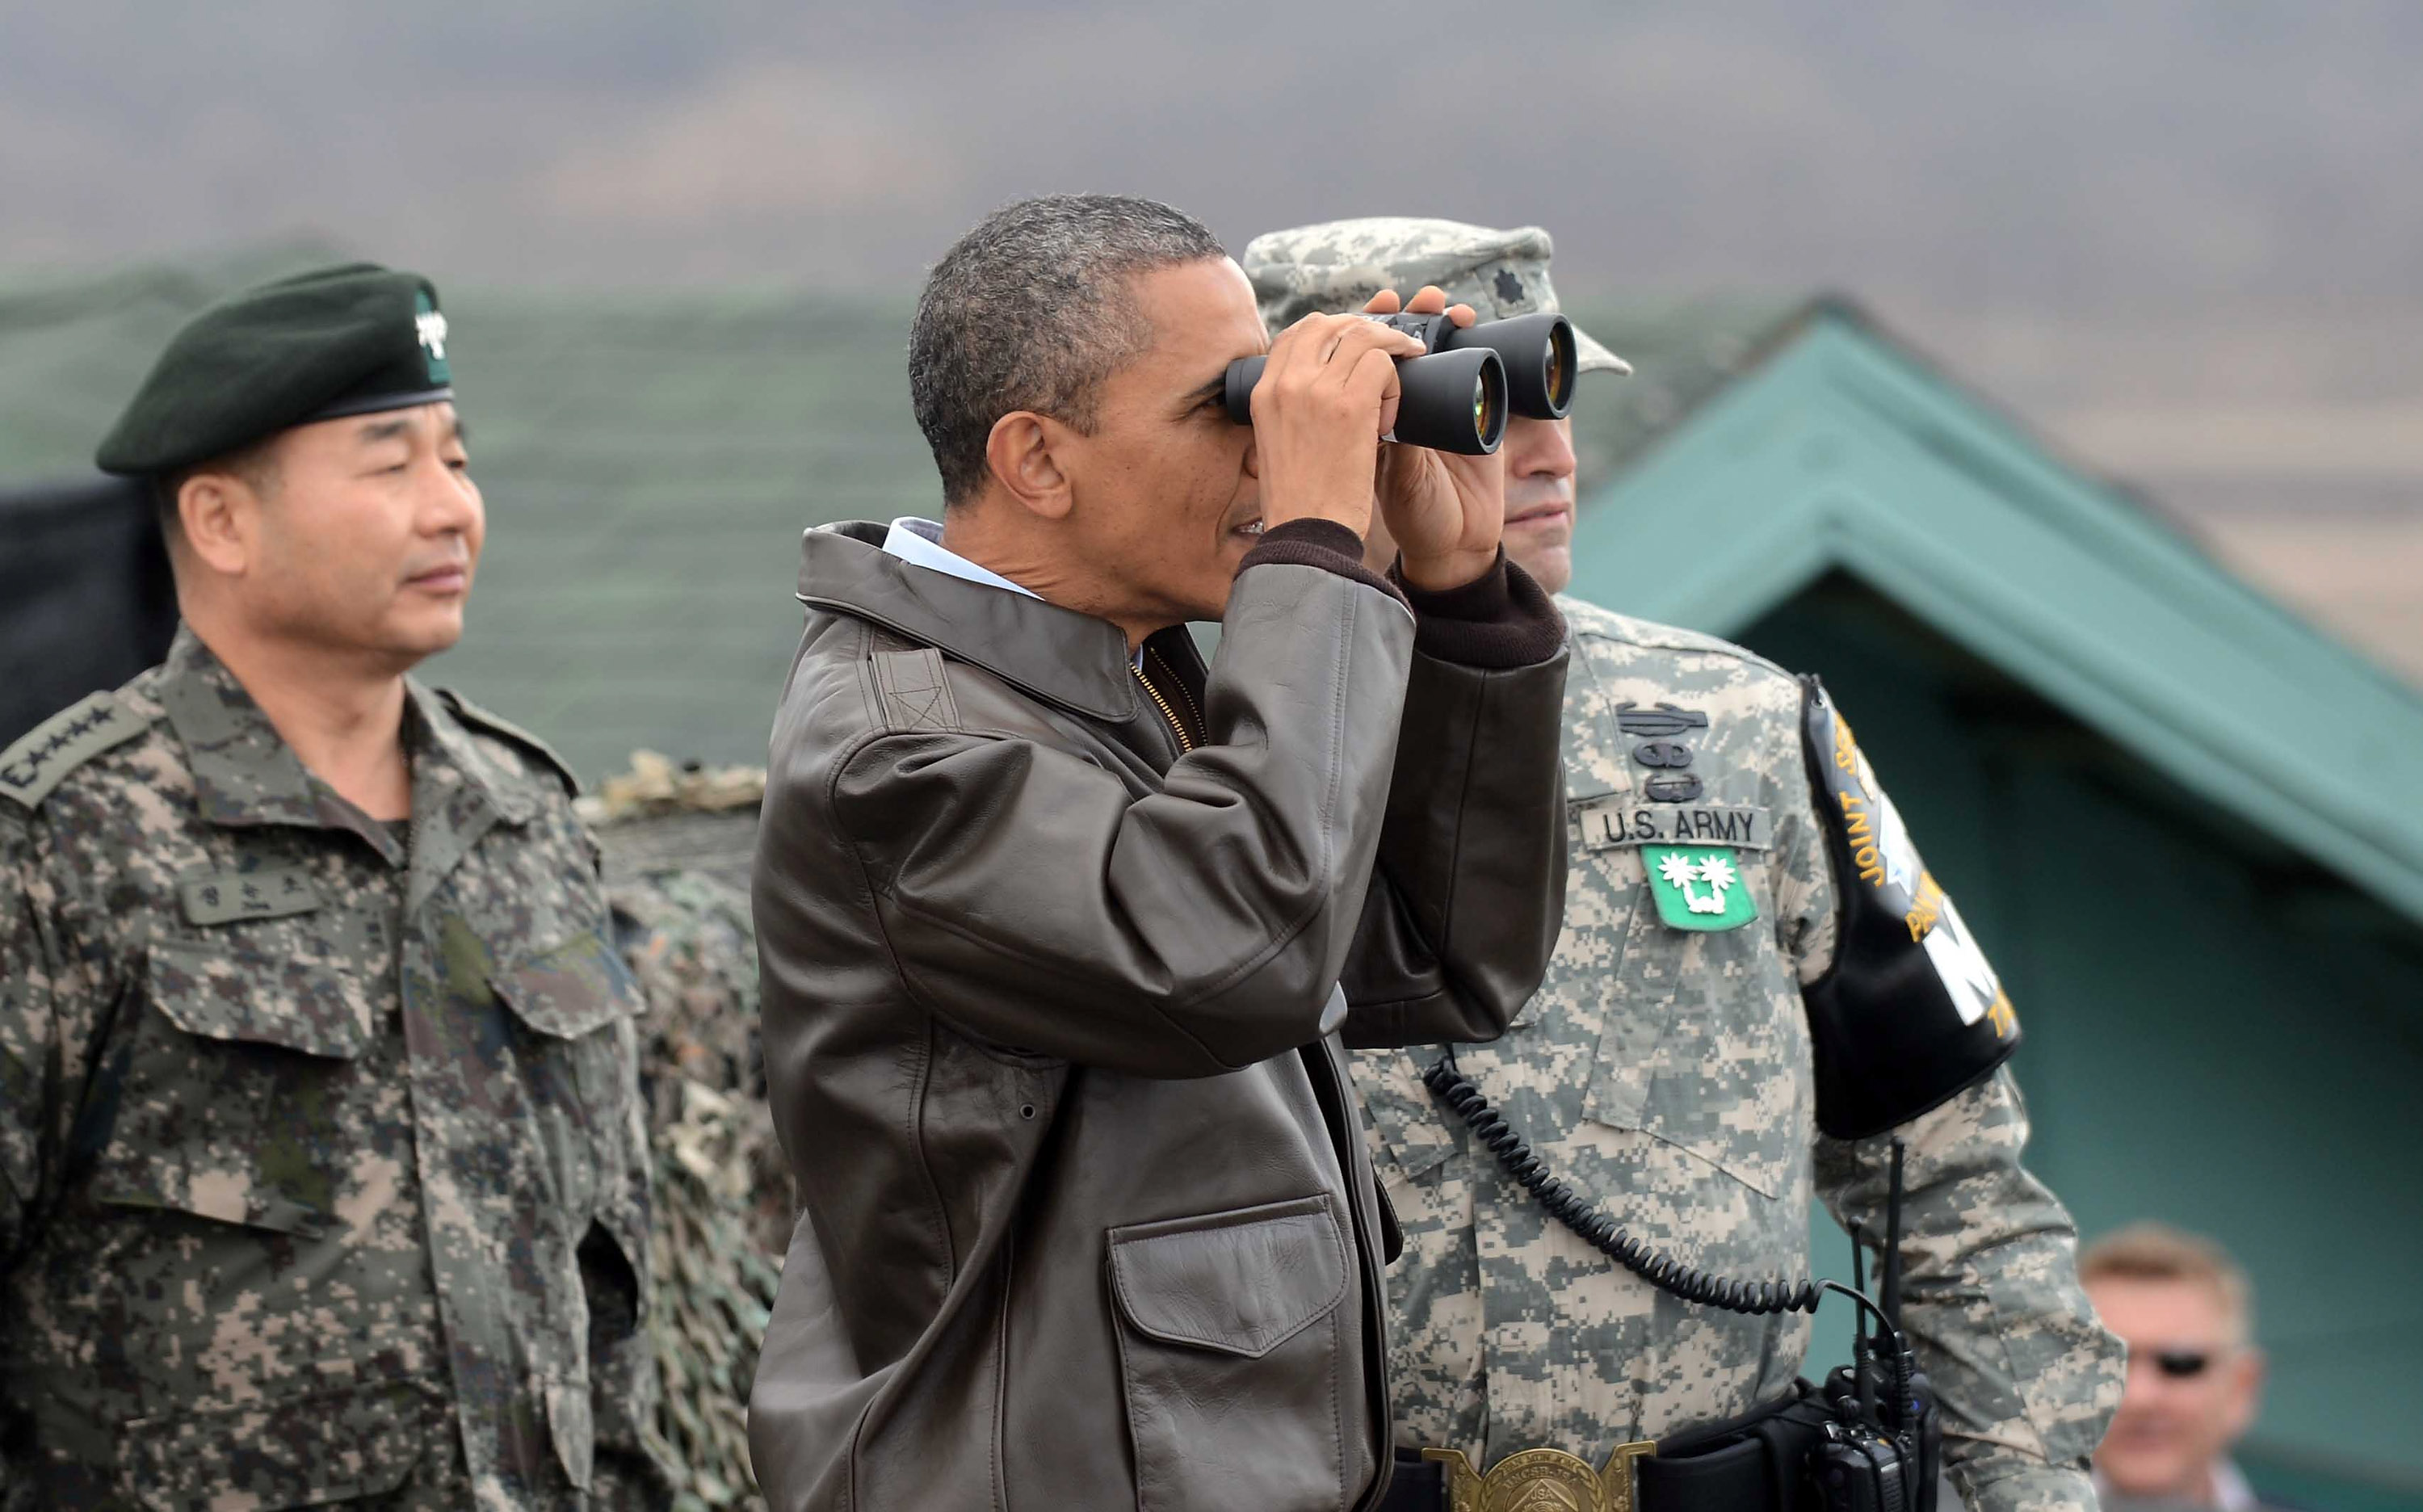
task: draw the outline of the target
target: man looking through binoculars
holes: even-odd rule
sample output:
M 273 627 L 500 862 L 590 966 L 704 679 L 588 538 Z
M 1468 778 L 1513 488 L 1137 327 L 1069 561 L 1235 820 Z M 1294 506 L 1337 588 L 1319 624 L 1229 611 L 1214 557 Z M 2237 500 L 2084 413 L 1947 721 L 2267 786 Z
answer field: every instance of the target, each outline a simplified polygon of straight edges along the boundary
M 1544 593 L 1500 554 L 1500 470 L 1492 458 L 1397 450 L 1374 481 L 1419 340 L 1360 317 L 1312 316 L 1268 342 L 1246 279 L 1199 222 L 1148 200 L 1088 195 L 1021 201 L 990 215 L 944 254 L 923 291 L 909 346 L 911 398 L 940 470 L 944 517 L 810 531 L 800 585 L 808 623 L 776 723 L 753 881 L 769 1093 L 801 1204 L 750 1411 L 752 1462 L 773 1505 L 942 1509 L 1031 1505 L 1304 1512 L 1372 1506 L 1388 1457 L 1380 1266 L 1393 1241 L 1354 1121 L 1340 1032 L 1363 1043 L 1492 1037 L 1538 983 L 1555 931 L 1564 864 L 1557 753 L 1563 630 Z M 1268 349 L 1246 428 L 1227 413 L 1227 368 Z M 1391 577 L 1361 561 L 1376 501 L 1401 550 Z M 1218 617 L 1225 635 L 1207 670 L 1183 622 Z

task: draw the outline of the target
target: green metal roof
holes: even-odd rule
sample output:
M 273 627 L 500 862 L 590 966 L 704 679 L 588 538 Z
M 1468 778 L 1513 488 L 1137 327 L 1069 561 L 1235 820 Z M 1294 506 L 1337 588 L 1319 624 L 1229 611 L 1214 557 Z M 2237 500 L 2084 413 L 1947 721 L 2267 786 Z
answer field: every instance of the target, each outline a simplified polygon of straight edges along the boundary
M 2067 464 L 1991 406 L 1965 392 L 1845 302 L 1816 301 L 1750 342 L 1754 359 L 1702 397 L 1689 421 L 1635 447 L 1623 472 L 1589 497 L 1576 532 L 1575 592 L 1645 617 L 1734 634 L 1828 573 L 1847 573 L 2219 810 L 2336 872 L 2413 919 L 2423 920 L 2423 697 L 2232 576 L 2136 498 Z M 1627 334 L 1619 319 L 1599 334 L 1623 352 Z

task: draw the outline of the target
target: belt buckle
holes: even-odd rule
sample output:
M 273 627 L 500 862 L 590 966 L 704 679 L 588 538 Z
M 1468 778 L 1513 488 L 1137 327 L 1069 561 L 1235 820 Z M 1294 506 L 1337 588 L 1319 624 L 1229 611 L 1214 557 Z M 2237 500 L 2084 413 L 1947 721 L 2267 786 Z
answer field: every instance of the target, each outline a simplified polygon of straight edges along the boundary
M 1636 1441 L 1617 1445 L 1603 1470 L 1593 1471 L 1586 1460 L 1559 1450 L 1543 1448 L 1521 1451 L 1505 1458 L 1484 1475 L 1477 1473 L 1462 1450 L 1425 1448 L 1421 1457 L 1442 1464 L 1448 1481 L 1448 1512 L 1637 1512 L 1637 1460 L 1656 1454 L 1654 1441 Z

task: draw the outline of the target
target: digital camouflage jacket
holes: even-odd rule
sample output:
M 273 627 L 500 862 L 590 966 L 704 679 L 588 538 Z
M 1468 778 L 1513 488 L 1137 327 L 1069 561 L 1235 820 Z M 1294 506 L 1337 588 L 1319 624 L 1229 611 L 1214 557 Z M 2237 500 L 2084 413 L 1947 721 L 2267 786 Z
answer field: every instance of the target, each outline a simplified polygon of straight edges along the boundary
M 383 1506 L 543 1508 L 655 1501 L 660 1482 L 633 1432 L 654 1389 L 637 1316 L 647 1291 L 647 1187 L 630 1019 L 637 996 L 609 945 L 594 848 L 571 812 L 567 776 L 538 742 L 451 696 L 410 683 L 404 733 L 414 782 L 409 840 L 367 819 L 306 771 L 245 691 L 189 630 L 158 669 L 68 710 L 0 757 L 0 1403 L 6 1505 L 280 1507 L 384 1494 Z
M 1692 1265 L 1748 1280 L 1808 1274 L 1812 1191 L 1841 1219 L 1883 1233 L 1885 1139 L 1845 1143 L 1818 1136 L 1802 987 L 1832 961 L 1836 900 L 1799 734 L 1802 690 L 1791 676 L 1736 646 L 1560 598 L 1573 650 L 1565 700 L 1565 779 L 1573 825 L 1565 922 L 1544 986 L 1496 1044 L 1458 1049 L 1458 1063 L 1562 1179 L 1640 1238 Z M 1438 1049 L 1361 1052 L 1354 1072 L 1381 1178 L 1402 1221 L 1408 1249 L 1387 1275 L 1398 1340 L 1393 1396 L 1400 1444 L 1461 1448 L 1480 1465 L 1528 1447 L 1557 1447 L 1602 1464 L 1616 1445 L 1739 1414 L 1788 1389 L 1810 1344 L 1807 1315 L 1744 1316 L 1674 1300 L 1617 1266 L 1543 1212 L 1417 1080 Z M 1903 1318 L 1947 1408 L 1946 1462 L 1971 1505 L 1996 1510 L 2094 1505 L 2084 1464 L 2118 1399 L 2122 1357 L 2076 1282 L 2071 1219 L 2020 1162 L 2028 1122 L 2007 1070 L 1898 1131 L 1908 1140 Z M 1608 844 L 1609 827 L 1583 822 L 1604 804 L 1638 804 L 1651 782 L 1684 769 L 1658 742 L 1687 744 L 1700 796 L 1659 807 L 1764 811 L 1763 823 L 1722 836 L 1756 916 L 1735 928 L 1675 929 L 1662 918 L 1639 844 Z M 1661 703 L 1706 723 L 1657 729 Z

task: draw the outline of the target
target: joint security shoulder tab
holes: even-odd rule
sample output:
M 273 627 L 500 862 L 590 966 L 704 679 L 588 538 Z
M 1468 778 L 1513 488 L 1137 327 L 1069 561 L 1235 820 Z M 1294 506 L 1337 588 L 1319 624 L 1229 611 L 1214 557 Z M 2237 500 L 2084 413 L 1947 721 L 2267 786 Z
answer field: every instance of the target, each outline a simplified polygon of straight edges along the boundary
M 0 755 L 0 795 L 30 811 L 38 808 L 50 792 L 82 763 L 145 732 L 151 722 L 125 707 L 109 692 L 95 692 L 42 723 Z
M 1840 927 L 1833 968 L 1803 992 L 1813 1042 L 1818 1127 L 1833 1138 L 1861 1138 L 1884 1132 L 1933 1109 L 1994 1072 L 2019 1044 L 2019 1027 L 2009 999 L 1948 896 L 1928 872 L 1894 808 L 1816 677 L 1804 677 L 1803 744 L 1836 886 Z

